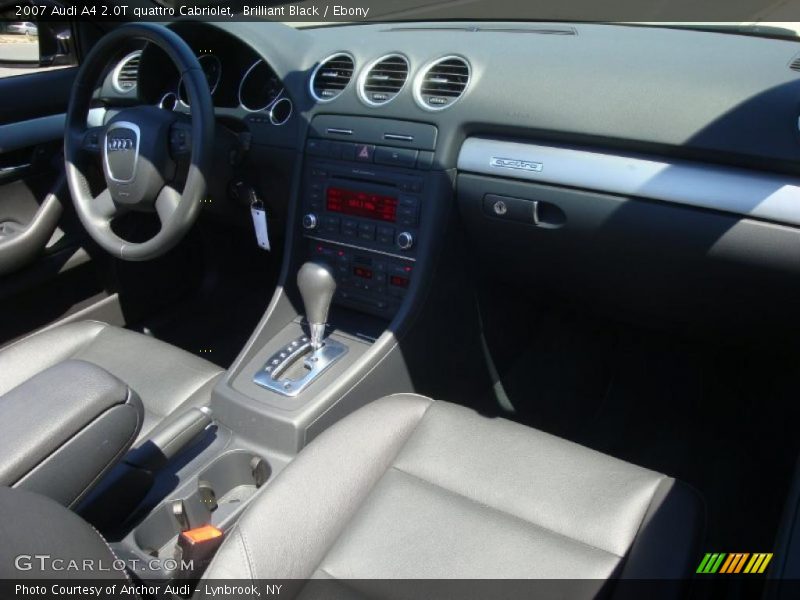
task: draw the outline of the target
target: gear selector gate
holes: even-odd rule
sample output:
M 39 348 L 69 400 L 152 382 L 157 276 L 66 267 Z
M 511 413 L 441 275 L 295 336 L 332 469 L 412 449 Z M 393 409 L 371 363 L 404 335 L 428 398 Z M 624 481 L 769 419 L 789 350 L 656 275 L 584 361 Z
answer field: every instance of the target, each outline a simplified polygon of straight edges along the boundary
M 348 351 L 347 345 L 325 336 L 330 305 L 336 290 L 336 282 L 330 267 L 323 263 L 307 262 L 300 269 L 297 276 L 297 282 L 303 301 L 309 329 L 309 336 L 302 336 L 294 340 L 273 354 L 256 374 L 253 380 L 256 384 L 286 396 L 293 397 L 298 395 L 320 375 Z

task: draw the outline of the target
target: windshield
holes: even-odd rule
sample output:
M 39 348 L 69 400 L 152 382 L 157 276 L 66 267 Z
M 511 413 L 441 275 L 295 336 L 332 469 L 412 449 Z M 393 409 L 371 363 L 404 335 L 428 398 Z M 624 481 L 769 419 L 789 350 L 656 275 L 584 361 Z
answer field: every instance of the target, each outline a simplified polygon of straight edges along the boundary
M 278 20 L 295 27 L 315 27 L 364 22 L 465 21 L 598 22 L 643 26 L 679 28 L 768 37 L 793 38 L 800 36 L 800 0 L 749 0 L 743 3 L 736 3 L 725 0 L 705 0 L 701 2 L 689 2 L 657 0 L 342 0 L 334 4 L 320 0 L 306 0 L 298 2 L 231 0 L 153 0 L 156 4 L 178 10 L 182 6 L 228 7 L 235 18 Z

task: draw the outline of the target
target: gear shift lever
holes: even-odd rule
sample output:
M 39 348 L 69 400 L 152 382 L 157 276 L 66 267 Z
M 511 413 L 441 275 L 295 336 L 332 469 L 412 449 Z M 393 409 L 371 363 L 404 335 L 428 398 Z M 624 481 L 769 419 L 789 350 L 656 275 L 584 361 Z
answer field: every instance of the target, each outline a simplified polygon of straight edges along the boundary
M 326 339 L 323 344 L 330 305 L 336 288 L 336 282 L 330 267 L 321 263 L 307 262 L 298 270 L 297 283 L 305 308 L 306 317 L 310 328 L 310 338 L 303 335 L 275 350 L 262 367 L 253 377 L 253 382 L 262 387 L 287 397 L 296 397 L 314 381 L 349 351 L 347 345 L 333 338 Z
M 336 283 L 331 268 L 322 263 L 305 262 L 297 273 L 297 284 L 301 294 L 305 309 L 306 318 L 309 324 L 310 330 L 311 348 L 315 351 L 322 347 L 328 316 L 329 308 L 336 289 Z

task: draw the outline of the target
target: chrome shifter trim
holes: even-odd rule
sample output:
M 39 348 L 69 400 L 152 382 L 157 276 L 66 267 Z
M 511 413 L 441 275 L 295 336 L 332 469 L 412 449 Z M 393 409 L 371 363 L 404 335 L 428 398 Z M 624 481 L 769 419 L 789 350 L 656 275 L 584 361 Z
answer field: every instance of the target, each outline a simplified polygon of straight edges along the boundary
M 312 344 L 308 337 L 300 337 L 272 355 L 254 377 L 253 382 L 260 386 L 285 396 L 296 397 L 309 385 L 348 351 L 348 347 L 342 343 L 330 338 L 324 340 L 323 345 L 316 350 L 312 348 Z M 301 358 L 305 353 L 309 353 L 303 360 L 305 374 L 296 380 L 281 376 Z
M 317 350 L 322 347 L 325 334 L 326 327 L 326 323 L 310 323 L 309 326 L 311 337 L 310 345 L 313 350 Z

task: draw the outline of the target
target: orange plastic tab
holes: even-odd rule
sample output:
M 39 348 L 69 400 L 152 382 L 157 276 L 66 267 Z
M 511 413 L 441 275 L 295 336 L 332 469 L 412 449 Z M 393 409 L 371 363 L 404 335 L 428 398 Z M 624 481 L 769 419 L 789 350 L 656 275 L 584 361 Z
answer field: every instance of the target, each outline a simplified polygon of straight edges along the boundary
M 224 532 L 212 525 L 204 525 L 204 526 L 188 530 L 182 532 L 181 536 L 185 536 L 193 543 L 199 543 L 208 541 L 222 536 Z

